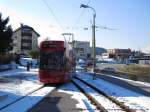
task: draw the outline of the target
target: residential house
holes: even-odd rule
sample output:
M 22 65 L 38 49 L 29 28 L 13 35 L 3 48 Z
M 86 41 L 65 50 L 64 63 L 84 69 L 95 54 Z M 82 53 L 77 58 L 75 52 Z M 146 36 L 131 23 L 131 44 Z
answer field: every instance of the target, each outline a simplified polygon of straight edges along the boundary
M 14 44 L 12 52 L 14 53 L 21 54 L 29 54 L 27 53 L 31 50 L 38 50 L 38 40 L 37 40 L 40 35 L 31 27 L 26 25 L 21 24 L 21 26 L 13 32 L 13 37 L 12 35 L 13 41 L 13 46 Z

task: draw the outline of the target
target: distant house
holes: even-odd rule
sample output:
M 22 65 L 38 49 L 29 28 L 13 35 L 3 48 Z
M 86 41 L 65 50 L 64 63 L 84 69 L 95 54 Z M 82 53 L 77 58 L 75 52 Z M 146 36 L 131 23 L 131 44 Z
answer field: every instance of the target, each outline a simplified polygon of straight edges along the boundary
M 130 62 L 129 63 L 143 64 L 150 64 L 150 54 L 146 54 L 140 51 L 133 51 L 132 54 L 129 59 Z
M 12 35 L 13 41 L 13 46 L 14 44 L 12 52 L 14 53 L 21 54 L 26 54 L 31 50 L 38 50 L 38 40 L 37 40 L 40 35 L 31 27 L 26 25 L 21 24 L 21 26 L 13 32 L 13 37 Z
M 121 63 L 127 63 L 128 60 L 131 55 L 131 49 L 107 49 L 107 53 L 109 54 L 109 58 L 112 58 L 116 60 Z
M 139 64 L 150 64 L 150 54 L 147 54 L 143 55 L 143 57 L 139 58 L 138 61 Z
M 139 64 L 150 64 L 150 59 L 139 59 Z

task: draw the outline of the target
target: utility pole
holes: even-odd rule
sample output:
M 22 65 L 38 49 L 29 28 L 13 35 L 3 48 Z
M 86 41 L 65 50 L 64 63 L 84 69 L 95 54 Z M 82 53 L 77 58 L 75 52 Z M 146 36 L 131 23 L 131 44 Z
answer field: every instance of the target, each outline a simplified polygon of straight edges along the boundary
M 95 41 L 96 43 L 95 34 L 95 23 L 96 13 L 93 14 L 93 19 L 92 32 L 92 45 L 93 59 L 93 70 L 94 76 L 93 74 L 93 79 L 96 79 L 95 69 L 96 67 L 96 45 Z
M 93 59 L 93 80 L 96 79 L 95 68 L 96 70 L 96 45 L 95 32 L 95 24 L 96 12 L 94 8 L 90 6 L 83 4 L 82 5 L 81 3 L 80 8 L 88 8 L 92 9 L 93 13 L 93 19 L 92 32 L 92 51 L 93 57 L 92 55 Z

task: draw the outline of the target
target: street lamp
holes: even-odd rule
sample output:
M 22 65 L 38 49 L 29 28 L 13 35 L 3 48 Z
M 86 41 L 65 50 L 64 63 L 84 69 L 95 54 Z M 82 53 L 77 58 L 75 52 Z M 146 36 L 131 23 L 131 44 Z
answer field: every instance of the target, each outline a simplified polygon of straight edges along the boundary
M 80 8 L 88 8 L 92 9 L 93 13 L 94 11 L 93 15 L 93 19 L 92 32 L 92 46 L 93 60 L 93 74 L 94 72 L 93 79 L 97 78 L 94 76 L 96 76 L 95 74 L 96 60 L 96 55 L 95 42 L 96 41 L 95 38 L 95 23 L 96 13 L 95 9 L 87 5 L 83 4 L 82 5 L 81 3 Z

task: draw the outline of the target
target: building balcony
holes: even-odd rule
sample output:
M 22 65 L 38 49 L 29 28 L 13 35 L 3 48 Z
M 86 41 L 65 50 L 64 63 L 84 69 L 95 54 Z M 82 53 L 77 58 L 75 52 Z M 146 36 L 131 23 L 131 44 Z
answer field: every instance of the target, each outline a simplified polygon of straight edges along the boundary
M 31 50 L 33 48 L 30 46 L 21 46 L 21 50 Z
M 31 36 L 32 38 L 32 32 L 23 32 L 22 31 L 21 36 Z
M 32 40 L 30 39 L 22 39 L 21 42 L 24 43 L 32 43 Z

